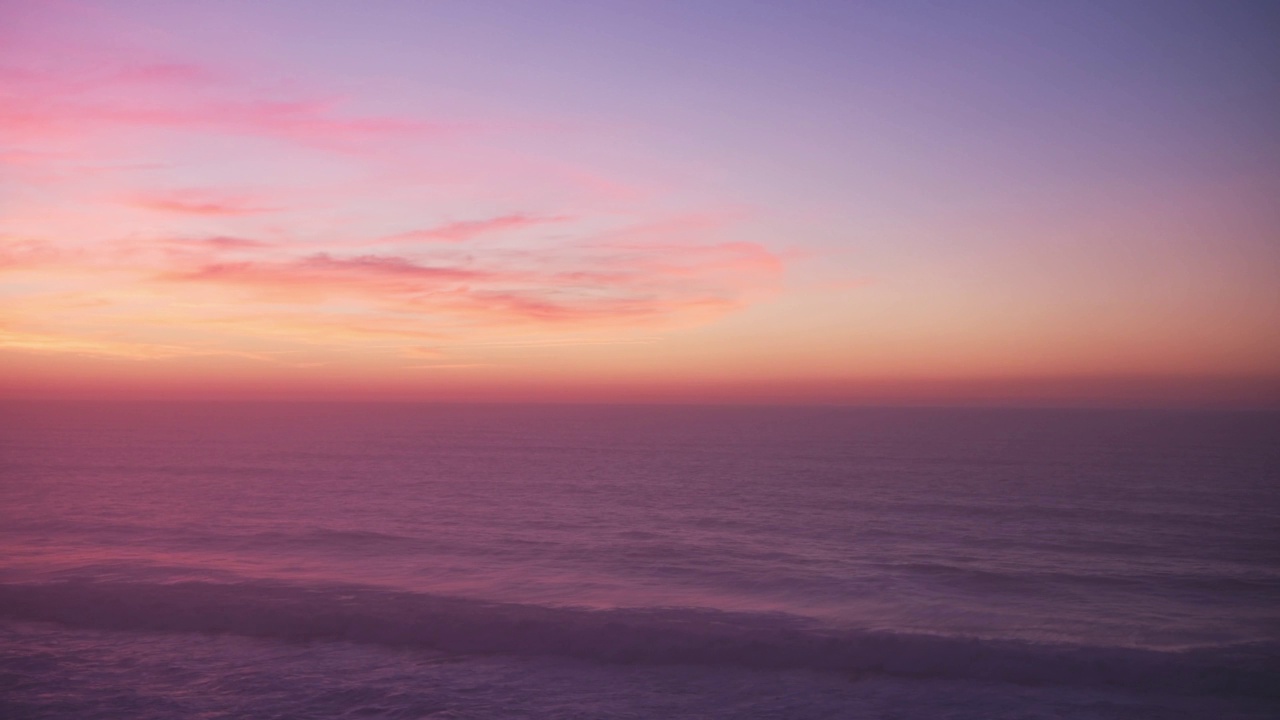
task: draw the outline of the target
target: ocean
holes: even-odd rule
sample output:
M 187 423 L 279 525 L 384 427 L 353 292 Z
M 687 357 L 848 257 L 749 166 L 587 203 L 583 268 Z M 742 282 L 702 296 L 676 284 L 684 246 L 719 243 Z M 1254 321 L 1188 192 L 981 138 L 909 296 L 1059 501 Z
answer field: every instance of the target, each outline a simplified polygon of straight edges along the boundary
M 11 403 L 0 406 L 0 718 L 1271 718 L 1280 716 L 1280 413 L 1109 410 L 229 403 Z

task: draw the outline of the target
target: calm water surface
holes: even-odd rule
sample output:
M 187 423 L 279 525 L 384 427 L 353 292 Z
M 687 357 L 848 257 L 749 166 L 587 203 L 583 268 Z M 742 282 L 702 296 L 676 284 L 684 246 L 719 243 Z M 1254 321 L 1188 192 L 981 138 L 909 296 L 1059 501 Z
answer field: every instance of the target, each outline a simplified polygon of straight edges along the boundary
M 1013 410 L 218 404 L 0 405 L 0 713 L 16 717 L 239 715 L 254 707 L 264 716 L 507 717 L 1267 717 L 1280 707 L 1280 414 Z

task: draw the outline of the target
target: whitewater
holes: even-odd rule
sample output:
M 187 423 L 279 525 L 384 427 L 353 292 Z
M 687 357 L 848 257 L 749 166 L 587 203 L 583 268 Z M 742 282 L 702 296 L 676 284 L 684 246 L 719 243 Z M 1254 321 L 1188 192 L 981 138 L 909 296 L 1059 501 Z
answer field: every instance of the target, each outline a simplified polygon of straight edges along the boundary
M 1270 718 L 1280 710 L 1280 414 L 1263 412 L 1014 409 L 202 403 L 0 404 L 0 715 L 7 718 L 366 717 L 890 718 Z

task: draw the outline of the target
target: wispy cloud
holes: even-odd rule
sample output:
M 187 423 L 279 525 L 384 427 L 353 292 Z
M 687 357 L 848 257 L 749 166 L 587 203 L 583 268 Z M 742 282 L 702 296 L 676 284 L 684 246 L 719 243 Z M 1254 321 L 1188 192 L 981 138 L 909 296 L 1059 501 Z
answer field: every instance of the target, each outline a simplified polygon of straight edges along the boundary
M 212 191 L 186 189 L 134 196 L 126 200 L 126 204 L 150 210 L 202 216 L 235 216 L 254 215 L 275 212 L 280 209 L 243 195 L 231 195 Z
M 449 223 L 429 228 L 410 231 L 381 238 L 374 242 L 463 242 L 483 235 L 569 221 L 571 217 L 562 215 L 554 216 L 540 216 L 517 213 L 481 220 L 461 221 Z
M 22 269 L 56 262 L 61 255 L 57 247 L 51 243 L 38 240 L 15 238 L 0 237 L 0 271 Z
M 424 261 L 407 256 L 386 254 L 338 255 L 323 252 L 290 259 L 200 263 L 188 268 L 166 270 L 157 276 L 161 281 L 247 288 L 280 302 L 312 302 L 335 297 L 354 297 L 380 305 L 413 310 L 522 319 L 555 323 L 613 318 L 659 318 L 689 310 L 724 310 L 738 305 L 746 292 L 775 284 L 782 265 L 769 251 L 750 243 L 630 245 L 623 247 L 586 243 L 564 245 L 525 252 L 516 257 L 500 254 L 485 257 L 469 254 Z
M 345 258 L 334 257 L 326 253 L 316 254 L 283 262 L 222 262 L 206 264 L 189 270 L 165 273 L 161 278 L 170 281 L 188 281 L 255 286 L 275 290 L 286 290 L 291 288 L 314 289 L 325 293 L 351 288 L 379 292 L 426 289 L 440 284 L 487 279 L 490 275 L 480 271 L 454 267 L 421 265 L 403 257 L 368 255 Z
M 307 145 L 349 150 L 361 144 L 386 139 L 453 135 L 462 129 L 462 124 L 434 122 L 418 118 L 344 112 L 341 99 L 318 97 L 281 97 L 279 91 L 268 94 L 248 83 L 198 65 L 183 63 L 147 63 L 134 65 L 120 64 L 94 72 L 38 70 L 14 66 L 0 67 L 0 131 L 13 140 L 24 141 L 125 129 L 165 129 L 198 133 L 261 136 Z
M 228 236 L 213 236 L 198 238 L 172 238 L 165 241 L 174 245 L 218 251 L 248 251 L 274 247 L 277 244 L 254 239 Z
M 41 181 L 21 212 L 22 233 L 0 238 L 0 271 L 26 272 L 17 292 L 32 331 L 9 347 L 127 357 L 183 357 L 215 349 L 306 353 L 327 362 L 358 352 L 399 365 L 408 357 L 435 362 L 459 346 L 496 347 L 514 335 L 524 339 L 514 347 L 624 343 L 730 312 L 777 285 L 781 261 L 760 244 L 723 241 L 731 220 L 714 213 L 678 215 L 635 205 L 629 179 L 476 141 L 478 124 L 443 122 L 406 113 L 364 112 L 331 88 L 308 91 L 288 82 L 228 72 L 198 63 L 117 59 L 100 63 L 0 66 L 0 133 L 13 142 L 0 161 Z M 469 358 L 432 367 L 480 366 Z

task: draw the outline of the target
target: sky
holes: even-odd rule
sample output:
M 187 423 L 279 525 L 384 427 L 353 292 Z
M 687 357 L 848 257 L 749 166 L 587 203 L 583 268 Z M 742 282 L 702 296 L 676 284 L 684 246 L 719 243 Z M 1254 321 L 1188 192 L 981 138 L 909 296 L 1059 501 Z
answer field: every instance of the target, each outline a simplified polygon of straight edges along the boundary
M 722 0 L 286 0 L 154 1 L 0 0 L 0 398 L 212 399 L 1280 406 L 1280 7 L 1271 2 L 857 2 Z

